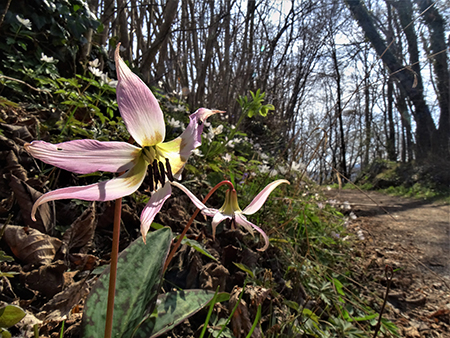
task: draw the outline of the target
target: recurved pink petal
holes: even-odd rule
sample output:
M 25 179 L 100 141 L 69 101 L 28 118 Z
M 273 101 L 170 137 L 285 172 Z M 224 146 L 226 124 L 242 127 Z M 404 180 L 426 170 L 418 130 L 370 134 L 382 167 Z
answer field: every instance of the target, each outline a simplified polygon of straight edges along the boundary
M 166 183 L 163 187 L 154 192 L 149 201 L 144 208 L 141 214 L 140 221 L 141 219 L 141 233 L 143 237 L 144 243 L 146 240 L 146 236 L 153 221 L 156 215 L 160 210 L 165 202 L 171 195 L 172 190 L 170 184 Z
M 120 44 L 118 44 L 115 53 L 116 68 L 118 80 L 116 91 L 118 105 L 120 113 L 129 132 L 136 142 L 140 144 L 142 147 L 155 145 L 163 141 L 165 137 L 165 124 L 163 115 L 158 102 L 151 91 L 141 79 L 131 71 L 119 55 Z
M 273 182 L 267 185 L 252 201 L 242 212 L 243 214 L 250 215 L 258 211 L 262 206 L 265 202 L 272 191 L 279 185 L 283 183 L 291 184 L 288 181 L 284 179 L 280 179 Z
M 252 229 L 252 231 L 248 231 L 253 235 L 253 229 L 254 229 L 260 233 L 263 237 L 265 241 L 265 246 L 261 249 L 256 249 L 259 251 L 264 251 L 268 248 L 269 244 L 269 239 L 268 237 L 263 230 L 254 224 L 248 221 L 245 216 L 240 213 L 236 213 L 235 218 L 236 223 L 237 223 L 242 226 L 247 230 Z
M 170 183 L 174 186 L 175 186 L 180 189 L 189 197 L 196 207 L 202 211 L 204 209 L 208 209 L 193 193 L 184 186 L 181 184 L 175 181 Z
M 201 137 L 206 119 L 210 116 L 217 113 L 223 113 L 223 111 L 211 110 L 205 108 L 201 108 L 189 116 L 190 120 L 189 124 L 182 134 L 177 138 L 171 141 L 160 144 L 157 145 L 158 155 L 162 157 L 162 159 L 169 158 L 170 160 L 173 175 L 177 180 L 181 176 L 182 170 L 187 160 L 194 149 L 201 145 Z
M 228 215 L 225 215 L 220 212 L 217 212 L 213 217 L 211 225 L 212 227 L 212 234 L 214 239 L 217 226 L 224 220 L 227 219 L 231 219 L 232 217 Z
M 42 141 L 35 141 L 25 144 L 25 149 L 34 157 L 48 164 L 79 174 L 85 174 L 98 171 L 119 172 L 126 171 L 135 165 L 140 149 L 126 142 L 103 142 L 87 139 L 64 142 L 57 144 L 53 144 Z
M 146 174 L 147 164 L 143 159 L 140 159 L 136 165 L 124 174 L 116 178 L 85 186 L 80 186 L 63 188 L 51 191 L 43 195 L 34 203 L 31 214 L 32 219 L 35 220 L 35 214 L 37 209 L 40 205 L 54 200 L 67 199 L 77 199 L 89 201 L 105 201 L 117 199 L 131 194 L 139 188 Z

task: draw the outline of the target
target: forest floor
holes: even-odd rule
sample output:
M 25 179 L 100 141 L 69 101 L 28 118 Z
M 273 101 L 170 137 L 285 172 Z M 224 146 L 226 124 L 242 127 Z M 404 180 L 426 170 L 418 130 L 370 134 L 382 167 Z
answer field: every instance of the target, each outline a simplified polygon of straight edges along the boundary
M 345 189 L 343 190 L 329 190 L 325 192 L 330 202 L 340 204 L 349 216 L 348 228 L 359 234 L 361 240 L 357 246 L 362 258 L 361 273 L 367 281 L 380 279 L 379 290 L 371 290 L 381 297 L 386 294 L 387 284 L 384 270 L 386 266 L 392 267 L 394 272 L 391 282 L 385 316 L 391 320 L 398 326 L 403 337 L 450 337 L 450 207 L 447 203 L 403 198 L 379 193 Z

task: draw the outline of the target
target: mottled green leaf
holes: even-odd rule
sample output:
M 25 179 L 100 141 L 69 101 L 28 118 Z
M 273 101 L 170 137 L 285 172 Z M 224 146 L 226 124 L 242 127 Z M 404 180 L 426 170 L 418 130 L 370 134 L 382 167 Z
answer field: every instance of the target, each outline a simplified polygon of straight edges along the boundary
M 156 337 L 172 329 L 177 325 L 196 313 L 206 305 L 214 296 L 215 292 L 204 290 L 184 290 L 180 291 L 166 293 L 158 296 L 158 304 L 155 312 L 144 321 L 135 334 L 133 338 L 141 338 Z
M 116 285 L 113 324 L 113 337 L 127 338 L 132 336 L 133 332 L 145 316 L 152 312 L 155 305 L 157 294 L 161 279 L 163 267 L 172 239 L 172 233 L 170 228 L 164 228 L 147 234 L 146 245 L 140 237 L 120 254 L 118 262 L 118 271 Z M 83 318 L 83 337 L 103 337 L 105 328 L 107 297 L 110 272 L 108 267 L 102 274 L 94 286 L 86 302 L 85 310 Z

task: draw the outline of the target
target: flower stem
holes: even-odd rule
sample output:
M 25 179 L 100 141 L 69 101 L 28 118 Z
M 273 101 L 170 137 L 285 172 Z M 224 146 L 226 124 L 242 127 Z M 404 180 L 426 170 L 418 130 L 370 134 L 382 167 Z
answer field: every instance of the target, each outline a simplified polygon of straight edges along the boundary
M 163 272 L 164 271 L 165 272 L 169 265 L 175 253 L 181 244 L 181 243 L 183 239 L 193 222 L 196 217 L 200 211 L 200 210 L 201 209 L 197 208 L 194 213 L 189 220 L 178 240 L 172 249 L 165 263 Z M 230 181 L 226 180 L 219 183 L 209 192 L 203 200 L 202 203 L 205 204 L 206 202 L 211 196 L 219 187 L 223 185 L 228 185 L 231 189 L 235 189 L 233 185 Z
M 114 309 L 114 302 L 116 281 L 117 269 L 118 253 L 119 249 L 120 227 L 121 220 L 122 198 L 118 198 L 115 202 L 114 220 L 113 233 L 113 239 L 111 255 L 110 270 L 110 275 L 108 295 L 107 309 L 105 331 L 105 338 L 110 338 L 112 335 L 113 313 Z

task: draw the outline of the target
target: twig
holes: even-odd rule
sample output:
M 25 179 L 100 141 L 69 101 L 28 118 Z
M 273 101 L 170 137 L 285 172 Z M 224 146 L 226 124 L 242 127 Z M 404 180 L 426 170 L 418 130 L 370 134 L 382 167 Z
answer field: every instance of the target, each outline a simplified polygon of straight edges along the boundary
M 2 75 L 0 75 L 0 78 L 5 78 L 5 79 L 13 81 L 18 82 L 27 86 L 31 89 L 40 92 L 44 92 L 52 97 L 51 92 L 50 90 L 46 89 L 42 89 L 36 88 L 25 82 L 21 80 L 13 78 L 8 76 Z
M 119 246 L 120 230 L 121 217 L 122 203 L 122 198 L 120 198 L 115 201 L 114 221 L 112 250 L 111 255 L 109 288 L 108 293 L 108 298 L 106 319 L 105 330 L 105 338 L 110 338 L 112 335 L 113 315 L 114 307 L 114 301 L 116 281 L 117 271 L 117 266 Z
M 12 1 L 13 0 L 8 0 L 8 1 L 5 8 L 4 12 L 1 17 L 0 20 L 0 26 L 1 26 L 3 22 L 7 12 L 8 12 L 10 5 Z
M 373 338 L 376 338 L 380 329 L 381 325 L 382 316 L 384 311 L 388 296 L 390 289 L 390 287 L 394 272 L 391 266 L 386 265 L 385 270 L 385 274 L 387 282 L 387 286 L 385 295 L 382 306 L 380 310 L 378 322 L 376 326 L 375 325 L 375 330 Z

